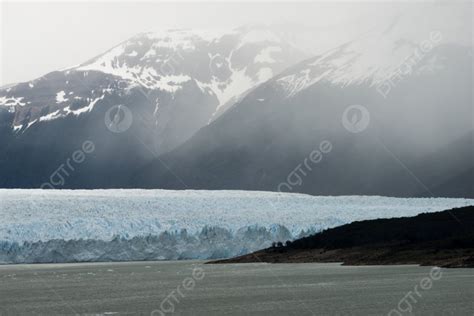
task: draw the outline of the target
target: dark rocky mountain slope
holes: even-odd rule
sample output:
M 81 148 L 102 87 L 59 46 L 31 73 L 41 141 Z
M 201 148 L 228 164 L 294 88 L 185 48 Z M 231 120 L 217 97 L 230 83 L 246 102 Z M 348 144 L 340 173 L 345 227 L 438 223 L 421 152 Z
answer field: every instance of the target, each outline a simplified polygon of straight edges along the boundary
M 353 265 L 370 264 L 412 264 L 435 265 L 449 267 L 474 267 L 474 207 L 470 206 L 436 213 L 425 213 L 412 217 L 370 220 L 355 222 L 327 230 L 317 234 L 286 243 L 286 246 L 274 247 L 232 259 L 219 261 L 216 263 L 270 262 L 274 263 L 295 262 L 342 262 Z

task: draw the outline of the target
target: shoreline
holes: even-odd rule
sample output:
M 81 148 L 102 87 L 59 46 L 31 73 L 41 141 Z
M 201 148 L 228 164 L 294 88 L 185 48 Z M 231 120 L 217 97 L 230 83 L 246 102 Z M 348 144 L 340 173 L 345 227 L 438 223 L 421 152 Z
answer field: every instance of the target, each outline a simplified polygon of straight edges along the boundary
M 370 250 L 359 248 L 348 250 L 334 250 L 324 251 L 324 249 L 316 249 L 303 252 L 280 250 L 277 248 L 268 248 L 263 250 L 249 254 L 233 258 L 208 261 L 206 264 L 266 263 L 271 264 L 315 263 L 339 263 L 343 266 L 408 266 L 412 265 L 437 267 L 446 268 L 474 268 L 474 250 L 459 251 L 456 256 L 448 256 L 444 253 L 437 256 L 430 256 L 428 252 L 413 253 L 412 256 L 405 257 L 406 252 L 391 253 L 390 251 L 379 249 L 372 249 Z M 430 249 L 434 253 L 434 250 Z M 387 256 L 387 258 L 382 257 Z

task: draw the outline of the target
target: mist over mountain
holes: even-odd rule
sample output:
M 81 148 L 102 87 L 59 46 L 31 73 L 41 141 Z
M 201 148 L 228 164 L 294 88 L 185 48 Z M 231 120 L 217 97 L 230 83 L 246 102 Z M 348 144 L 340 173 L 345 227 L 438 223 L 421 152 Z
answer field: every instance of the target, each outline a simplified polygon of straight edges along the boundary
M 233 102 L 253 88 L 306 56 L 303 52 L 282 39 L 269 28 L 258 26 L 252 27 L 242 27 L 228 32 L 215 32 L 191 30 L 171 30 L 160 32 L 139 34 L 104 53 L 80 65 L 51 73 L 32 81 L 4 87 L 0 91 L 0 120 L 1 132 L 0 144 L 4 149 L 0 154 L 0 185 L 6 187 L 37 187 L 48 180 L 51 174 L 88 140 L 95 144 L 94 157 L 81 164 L 80 170 L 70 177 L 64 187 L 118 187 L 125 186 L 131 171 L 158 155 L 174 148 L 186 140 L 200 128 L 219 117 Z M 124 124 L 119 130 L 109 130 L 115 120 Z
M 462 7 L 448 10 L 441 4 L 403 12 L 356 34 L 349 24 L 320 30 L 296 25 L 286 27 L 254 25 L 223 31 L 209 31 L 181 29 L 142 33 L 79 65 L 53 72 L 31 81 L 2 87 L 0 93 L 0 187 L 107 188 L 135 187 L 181 189 L 230 189 L 263 190 L 332 195 L 447 196 L 472 197 L 473 148 L 472 77 L 472 33 Z M 329 43 L 339 43 L 347 38 L 345 42 L 332 48 Z
M 404 37 L 407 27 L 415 21 L 400 17 L 386 28 L 372 31 L 348 43 L 294 66 L 255 89 L 220 118 L 200 131 L 184 144 L 143 169 L 134 179 L 136 184 L 143 184 L 147 187 L 183 188 L 183 183 L 192 188 L 210 189 L 223 188 L 301 192 L 313 194 L 334 195 L 457 196 L 473 196 L 471 175 L 473 170 L 472 73 L 465 69 L 472 69 L 472 47 L 453 42 L 447 31 L 443 32 L 431 26 L 418 29 L 425 30 L 425 36 L 418 41 Z

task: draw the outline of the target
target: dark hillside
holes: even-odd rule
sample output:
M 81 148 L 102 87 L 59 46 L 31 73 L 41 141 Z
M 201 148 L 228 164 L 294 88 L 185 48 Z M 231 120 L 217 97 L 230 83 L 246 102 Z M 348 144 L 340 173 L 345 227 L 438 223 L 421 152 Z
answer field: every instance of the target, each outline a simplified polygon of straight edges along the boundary
M 413 217 L 371 220 L 356 222 L 326 230 L 320 233 L 290 242 L 286 242 L 285 246 L 268 248 L 254 253 L 227 260 L 217 261 L 217 263 L 242 262 L 344 262 L 344 264 L 411 264 L 434 265 L 449 267 L 474 267 L 474 206 L 460 208 L 434 213 L 426 213 Z

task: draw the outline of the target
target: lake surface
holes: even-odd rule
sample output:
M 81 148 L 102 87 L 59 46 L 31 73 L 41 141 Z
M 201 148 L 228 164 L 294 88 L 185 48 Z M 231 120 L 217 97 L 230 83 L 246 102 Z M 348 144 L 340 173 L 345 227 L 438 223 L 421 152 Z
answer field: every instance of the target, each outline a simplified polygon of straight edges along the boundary
M 431 267 L 406 266 L 380 266 L 348 267 L 335 264 L 251 264 L 205 265 L 200 261 L 161 262 L 101 263 L 70 264 L 20 265 L 0 266 L 0 315 L 173 315 L 390 315 L 410 315 L 409 311 L 417 315 L 474 315 L 474 269 L 441 269 L 434 279 Z M 431 287 L 426 287 L 426 279 L 431 279 Z

